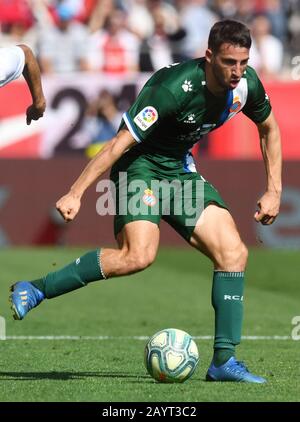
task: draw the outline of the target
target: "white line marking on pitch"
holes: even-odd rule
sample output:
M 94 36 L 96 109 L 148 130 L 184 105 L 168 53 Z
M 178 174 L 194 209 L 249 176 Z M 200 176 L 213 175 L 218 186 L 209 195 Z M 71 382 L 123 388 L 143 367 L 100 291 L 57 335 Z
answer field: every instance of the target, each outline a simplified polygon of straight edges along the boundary
M 6 340 L 76 340 L 74 341 L 83 340 L 93 340 L 97 341 L 108 340 L 148 340 L 150 336 L 81 336 L 63 335 L 33 336 L 27 335 L 29 336 L 6 336 Z M 284 336 L 274 335 L 272 336 L 242 336 L 242 340 L 252 340 L 256 341 L 265 340 L 292 340 L 291 336 Z M 206 335 L 208 336 L 194 336 L 193 338 L 197 340 L 212 340 L 213 336 Z

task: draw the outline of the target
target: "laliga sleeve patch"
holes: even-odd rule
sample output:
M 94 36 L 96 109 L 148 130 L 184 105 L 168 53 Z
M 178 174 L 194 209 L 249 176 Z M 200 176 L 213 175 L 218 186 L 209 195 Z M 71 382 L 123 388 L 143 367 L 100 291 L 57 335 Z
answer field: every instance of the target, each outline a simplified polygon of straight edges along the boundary
M 158 117 L 158 113 L 156 109 L 151 106 L 147 106 L 137 114 L 134 119 L 135 124 L 143 131 L 145 131 L 150 127 L 157 121 Z

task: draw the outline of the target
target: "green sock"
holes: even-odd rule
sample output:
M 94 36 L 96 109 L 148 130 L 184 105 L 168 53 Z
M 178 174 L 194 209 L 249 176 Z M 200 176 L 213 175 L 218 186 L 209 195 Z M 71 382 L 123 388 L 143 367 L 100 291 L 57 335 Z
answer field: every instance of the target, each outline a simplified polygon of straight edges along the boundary
M 223 348 L 225 349 L 215 349 L 214 351 L 213 360 L 214 366 L 218 367 L 223 365 L 226 362 L 233 356 L 234 356 L 234 349 L 227 349 Z
M 240 343 L 243 317 L 243 301 L 244 279 L 244 272 L 235 272 L 215 271 L 214 274 L 212 292 L 212 302 L 215 312 L 215 330 L 214 349 L 215 351 L 213 359 L 216 366 L 220 366 L 228 360 L 232 356 L 234 356 L 235 346 Z
M 100 255 L 100 249 L 91 251 L 71 263 L 60 270 L 47 274 L 44 278 L 32 281 L 31 283 L 41 291 L 43 292 L 46 298 L 52 298 L 66 293 L 85 286 L 90 282 L 103 279 L 105 278 L 104 274 L 101 268 Z

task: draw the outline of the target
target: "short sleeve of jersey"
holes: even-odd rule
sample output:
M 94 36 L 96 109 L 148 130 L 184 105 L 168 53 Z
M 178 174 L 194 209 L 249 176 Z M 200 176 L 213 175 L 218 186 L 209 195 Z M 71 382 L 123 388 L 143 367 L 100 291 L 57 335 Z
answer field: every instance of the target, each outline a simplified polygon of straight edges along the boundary
M 242 111 L 248 117 L 255 123 L 262 123 L 270 114 L 272 109 L 268 95 L 267 95 L 263 86 L 255 71 L 251 68 L 247 68 L 247 72 L 250 76 L 247 76 L 248 84 L 248 97 L 245 105 Z
M 18 78 L 22 73 L 24 68 L 25 62 L 25 55 L 22 49 L 16 45 L 12 47 L 6 47 L 0 48 L 0 88 L 13 80 Z
M 150 86 L 145 85 L 134 103 L 127 112 L 123 114 L 123 119 L 120 128 L 124 128 L 125 124 L 137 142 L 141 142 L 149 138 L 158 127 L 159 126 L 166 123 L 169 117 L 176 114 L 177 107 L 177 103 L 172 93 L 168 89 L 163 86 L 154 85 Z

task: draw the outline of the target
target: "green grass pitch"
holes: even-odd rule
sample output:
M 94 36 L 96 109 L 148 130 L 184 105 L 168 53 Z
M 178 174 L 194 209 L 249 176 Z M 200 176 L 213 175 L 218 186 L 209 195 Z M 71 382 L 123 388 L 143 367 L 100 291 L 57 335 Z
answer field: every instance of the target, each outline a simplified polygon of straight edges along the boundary
M 172 385 L 156 383 L 146 372 L 143 362 L 143 352 L 147 337 L 164 328 L 173 327 L 182 329 L 194 336 L 211 336 L 213 332 L 213 311 L 210 303 L 211 281 L 211 266 L 207 259 L 192 249 L 161 249 L 156 262 L 151 268 L 134 276 L 93 283 L 86 288 L 43 303 L 22 321 L 12 321 L 8 300 L 8 288 L 12 281 L 22 279 L 33 279 L 62 266 L 83 253 L 82 249 L 54 249 L 3 249 L 0 256 L 1 276 L 0 315 L 5 318 L 7 340 L 0 341 L 0 402 L 65 402 L 69 401 L 130 402 L 275 401 L 300 401 L 299 389 L 300 379 L 300 342 L 290 338 L 293 327 L 292 318 L 300 313 L 299 252 L 256 250 L 250 251 L 245 297 L 244 336 L 256 336 L 255 339 L 244 339 L 238 348 L 237 357 L 245 362 L 252 371 L 268 379 L 268 383 L 264 385 L 225 383 L 210 383 L 203 381 L 211 358 L 213 339 L 196 339 L 200 354 L 200 363 L 193 377 L 183 384 Z M 59 336 L 73 336 L 75 339 L 58 339 Z M 30 340 L 30 336 L 41 337 Z

